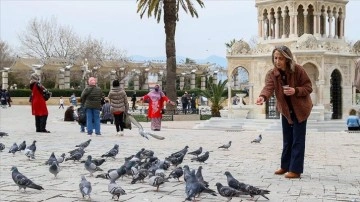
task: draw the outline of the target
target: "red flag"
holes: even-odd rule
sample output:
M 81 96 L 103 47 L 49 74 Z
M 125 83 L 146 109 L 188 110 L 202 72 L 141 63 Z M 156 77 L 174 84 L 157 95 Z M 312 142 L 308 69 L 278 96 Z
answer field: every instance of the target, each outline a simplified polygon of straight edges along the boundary
M 355 72 L 354 85 L 358 91 L 359 89 L 360 91 L 360 58 L 356 60 L 355 63 Z

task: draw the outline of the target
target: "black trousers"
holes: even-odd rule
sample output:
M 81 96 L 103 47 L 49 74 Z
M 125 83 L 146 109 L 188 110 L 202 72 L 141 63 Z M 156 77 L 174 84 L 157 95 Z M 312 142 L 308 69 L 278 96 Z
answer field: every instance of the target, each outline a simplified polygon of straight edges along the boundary
M 46 115 L 44 116 L 35 116 L 35 120 L 36 132 L 44 132 L 48 131 L 46 129 L 47 118 L 48 116 Z
M 116 129 L 117 132 L 122 131 L 123 131 L 123 130 L 125 126 L 125 124 L 123 118 L 124 117 L 123 113 L 119 114 L 114 114 L 114 117 Z

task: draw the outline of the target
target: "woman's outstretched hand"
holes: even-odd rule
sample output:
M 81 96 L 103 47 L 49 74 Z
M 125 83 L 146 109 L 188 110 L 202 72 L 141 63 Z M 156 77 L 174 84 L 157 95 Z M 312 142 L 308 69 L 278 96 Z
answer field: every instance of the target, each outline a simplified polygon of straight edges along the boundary
M 261 95 L 260 97 L 258 97 L 255 104 L 258 105 L 262 105 L 264 101 L 264 99 Z

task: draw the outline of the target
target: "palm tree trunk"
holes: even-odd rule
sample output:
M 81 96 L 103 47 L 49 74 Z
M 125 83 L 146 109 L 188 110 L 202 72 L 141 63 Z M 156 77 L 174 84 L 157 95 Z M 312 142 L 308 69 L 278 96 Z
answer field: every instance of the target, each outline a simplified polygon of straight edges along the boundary
M 176 7 L 176 0 L 164 0 L 163 8 L 164 12 L 164 19 L 166 39 L 166 52 L 167 62 L 166 60 L 167 65 L 166 70 L 167 74 L 166 79 L 166 86 L 165 90 L 170 100 L 175 101 L 177 97 L 176 92 L 176 50 L 175 41 L 176 19 L 177 19 L 176 12 L 177 14 Z M 167 106 L 167 109 L 172 109 L 177 108 L 172 106 Z

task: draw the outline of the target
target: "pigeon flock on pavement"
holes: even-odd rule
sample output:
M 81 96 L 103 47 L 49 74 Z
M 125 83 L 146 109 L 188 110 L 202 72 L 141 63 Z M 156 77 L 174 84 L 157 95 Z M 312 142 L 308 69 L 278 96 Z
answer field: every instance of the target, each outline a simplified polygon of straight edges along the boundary
M 126 187 L 138 183 L 145 183 L 155 188 L 153 191 L 158 192 L 165 186 L 175 181 L 184 184 L 185 201 L 196 201 L 200 195 L 207 195 L 220 196 L 226 198 L 229 202 L 232 198 L 255 197 L 270 199 L 266 196 L 271 191 L 259 188 L 239 181 L 228 171 L 220 173 L 225 175 L 222 179 L 228 183 L 226 184 L 220 182 L 210 183 L 203 177 L 203 171 L 206 171 L 206 161 L 212 158 L 209 152 L 217 152 L 215 151 L 207 151 L 202 147 L 188 152 L 189 148 L 187 145 L 182 149 L 172 153 L 163 159 L 156 157 L 154 151 L 143 148 L 134 154 L 123 158 L 115 158 L 119 155 L 119 145 L 115 144 L 109 151 L 94 159 L 92 155 L 83 156 L 86 152 L 91 150 L 91 139 L 75 145 L 75 149 L 68 152 L 68 154 L 63 153 L 57 157 L 53 151 L 47 160 L 41 165 L 47 166 L 50 174 L 54 176 L 54 179 L 62 176 L 62 173 L 66 172 L 66 167 L 61 164 L 83 164 L 84 171 L 79 177 L 79 191 L 82 198 L 91 200 L 91 193 L 96 184 L 91 183 L 92 179 L 97 178 L 108 180 L 108 191 L 112 199 L 119 200 L 121 196 L 126 195 Z M 13 166 L 11 169 L 13 182 L 19 187 L 19 190 L 29 188 L 39 190 L 47 189 L 41 186 L 41 182 L 35 179 L 34 182 L 25 176 L 31 176 L 31 173 Z M 34 139 L 32 144 L 27 146 L 25 140 L 18 145 L 15 143 L 9 148 L 9 152 L 15 157 L 17 152 L 23 153 L 29 160 L 36 161 L 38 160 L 35 155 L 37 147 Z M 101 167 L 109 161 L 118 161 L 118 159 L 125 160 L 123 164 L 117 167 L 104 171 Z M 184 161 L 187 154 L 191 155 L 190 161 L 200 164 L 197 168 L 190 168 Z M 217 147 L 218 151 L 230 149 L 232 141 Z M 251 143 L 260 143 L 262 139 L 261 133 L 258 137 L 251 141 Z M 0 131 L 0 138 L 7 138 L 8 134 Z M 125 184 L 124 178 L 131 178 L 130 184 Z M 0 142 L 0 151 L 5 150 L 5 145 Z M 84 173 L 89 173 L 87 178 Z M 145 139 L 148 136 L 144 135 Z M 122 188 L 121 183 L 125 189 Z

